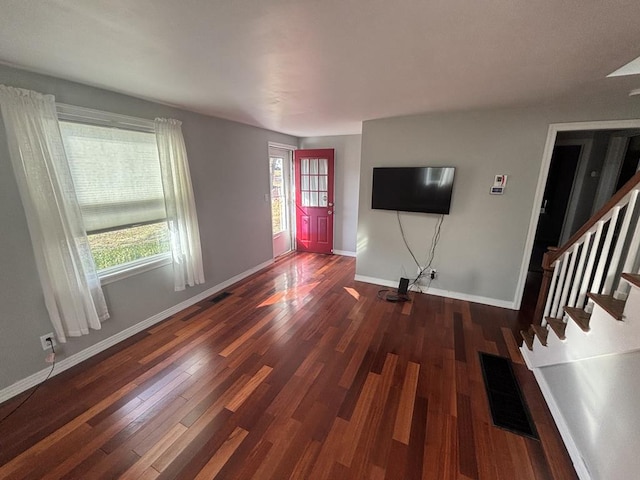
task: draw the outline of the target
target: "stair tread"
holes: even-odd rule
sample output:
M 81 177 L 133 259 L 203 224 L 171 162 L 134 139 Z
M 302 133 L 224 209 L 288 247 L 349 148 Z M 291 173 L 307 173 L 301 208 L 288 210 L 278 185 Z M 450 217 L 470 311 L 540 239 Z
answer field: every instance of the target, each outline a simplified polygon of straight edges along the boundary
M 520 333 L 528 349 L 532 351 L 533 349 L 534 334 L 533 333 L 531 327 L 529 328 L 531 329 L 524 331 L 526 330 L 521 330 Z
M 622 273 L 621 277 L 627 281 L 632 285 L 640 288 L 640 274 L 624 273 Z
M 572 307 L 564 307 L 564 310 L 567 314 L 583 331 L 587 332 L 590 330 L 589 323 L 591 315 L 583 310 L 578 308 Z
M 546 317 L 547 324 L 549 325 L 556 335 L 560 340 L 565 340 L 566 336 L 565 337 L 566 324 L 561 318 Z
M 534 333 L 539 339 L 542 345 L 545 346 L 547 345 L 548 329 L 540 325 L 532 325 Z
M 593 293 L 587 293 L 588 297 L 601 307 L 617 320 L 622 320 L 623 313 L 624 309 L 625 301 L 616 299 L 610 295 L 604 295 Z

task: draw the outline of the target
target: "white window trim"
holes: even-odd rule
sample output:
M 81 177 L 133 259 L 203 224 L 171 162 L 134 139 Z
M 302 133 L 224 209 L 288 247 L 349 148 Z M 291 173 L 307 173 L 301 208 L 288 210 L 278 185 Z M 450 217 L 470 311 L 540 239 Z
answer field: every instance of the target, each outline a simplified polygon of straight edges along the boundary
M 129 130 L 146 132 L 155 134 L 155 126 L 152 120 L 128 116 L 60 103 L 56 103 L 56 108 L 59 120 Z M 158 254 L 97 271 L 102 286 L 108 284 L 167 265 L 172 264 L 172 252 Z
M 268 147 L 272 147 L 281 149 L 286 150 L 294 151 L 300 148 L 292 145 L 274 142 L 269 141 L 268 143 Z
M 139 274 L 167 265 L 172 264 L 172 252 L 168 252 L 148 257 L 105 269 L 96 271 L 100 279 L 101 285 L 105 285 Z
M 127 116 L 123 115 L 60 103 L 56 103 L 56 111 L 60 120 L 106 127 L 122 128 L 122 129 L 155 133 L 155 126 L 153 120 Z

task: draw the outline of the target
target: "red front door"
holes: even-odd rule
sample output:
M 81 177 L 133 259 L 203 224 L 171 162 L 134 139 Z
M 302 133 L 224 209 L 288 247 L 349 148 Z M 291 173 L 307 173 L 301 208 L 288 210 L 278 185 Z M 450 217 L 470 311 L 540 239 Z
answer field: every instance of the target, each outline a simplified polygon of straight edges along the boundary
M 333 250 L 334 176 L 334 149 L 317 149 L 315 150 L 297 150 L 294 155 L 295 171 L 296 205 L 296 236 L 297 250 L 310 252 L 331 254 Z

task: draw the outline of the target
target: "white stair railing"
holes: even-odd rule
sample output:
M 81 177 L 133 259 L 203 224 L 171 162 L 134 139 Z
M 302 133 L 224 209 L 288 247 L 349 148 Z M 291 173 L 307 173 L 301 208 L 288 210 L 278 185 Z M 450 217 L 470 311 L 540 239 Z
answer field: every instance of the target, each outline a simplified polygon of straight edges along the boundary
M 614 295 L 618 298 L 626 298 L 629 288 L 626 282 L 619 282 L 619 271 L 635 271 L 638 261 L 638 252 L 640 248 L 640 221 L 636 221 L 639 215 L 640 172 L 634 176 L 611 200 L 606 207 L 596 214 L 567 244 L 556 251 L 548 253 L 550 260 L 548 264 L 553 271 L 541 321 L 542 327 L 547 324 L 546 318 L 565 318 L 564 307 L 584 308 L 588 312 L 592 311 L 593 303 L 587 299 L 587 292 L 609 295 L 617 288 Z

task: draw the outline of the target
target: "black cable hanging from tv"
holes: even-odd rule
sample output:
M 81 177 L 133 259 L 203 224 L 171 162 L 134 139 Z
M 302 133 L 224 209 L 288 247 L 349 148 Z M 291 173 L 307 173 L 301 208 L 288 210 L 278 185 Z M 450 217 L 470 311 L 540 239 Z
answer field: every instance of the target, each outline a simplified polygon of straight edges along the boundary
M 440 215 L 436 224 L 432 238 L 428 256 L 427 263 L 424 267 L 421 266 L 414 253 L 408 244 L 400 216 L 400 211 L 396 211 L 398 223 L 403 241 L 407 249 L 411 255 L 419 270 L 418 276 L 414 279 L 412 281 L 409 286 L 416 286 L 418 283 L 431 268 L 435 255 L 436 248 L 440 238 L 441 229 L 444 219 L 444 214 Z M 431 277 L 426 288 L 427 291 L 431 284 L 432 279 Z M 423 291 L 418 287 L 421 293 Z

